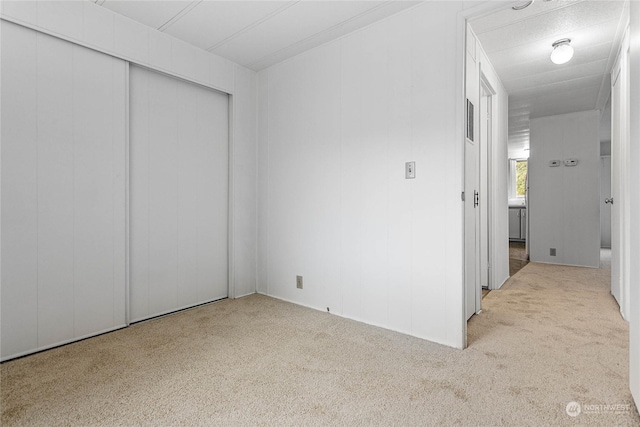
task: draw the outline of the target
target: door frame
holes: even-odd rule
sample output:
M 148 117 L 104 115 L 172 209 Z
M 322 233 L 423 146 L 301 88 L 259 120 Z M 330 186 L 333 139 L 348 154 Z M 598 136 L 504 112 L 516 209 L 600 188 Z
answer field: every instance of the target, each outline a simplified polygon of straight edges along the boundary
M 479 160 L 480 154 L 478 138 L 473 139 L 465 138 L 464 155 L 464 183 L 463 181 L 464 193 L 463 203 L 464 209 L 464 284 L 465 294 L 464 309 L 465 323 L 475 314 L 480 311 L 481 289 L 479 277 L 479 248 L 480 244 L 479 233 L 480 210 L 476 200 L 479 200 L 478 188 L 479 186 Z M 467 239 L 471 237 L 469 233 L 473 233 L 473 258 L 472 261 L 466 252 L 471 248 L 467 244 Z M 470 303 L 467 292 L 473 286 L 473 312 L 469 314 Z M 469 272 L 473 271 L 473 283 L 467 283 L 471 280 Z M 473 223 L 473 227 L 467 227 L 468 221 Z M 473 161 L 468 164 L 471 154 L 473 154 Z M 468 178 L 473 180 L 468 186 Z M 472 222 L 471 215 L 473 216 Z
M 459 145 L 459 175 L 462 188 L 464 192 L 466 128 L 466 81 L 467 75 L 466 71 L 467 65 L 467 27 L 469 19 L 483 17 L 518 4 L 517 0 L 508 2 L 483 2 L 458 12 L 456 25 L 457 29 L 456 46 L 456 59 L 458 79 L 458 83 L 456 92 L 458 101 L 456 107 L 456 139 Z M 459 300 L 459 314 L 461 322 L 461 334 L 459 338 L 459 348 L 467 348 L 466 289 L 466 279 L 465 270 L 466 266 L 465 255 L 465 205 L 464 201 L 461 205 L 461 225 L 462 229 L 460 257 L 462 261 L 460 264 L 461 278 Z M 494 235 L 489 234 L 489 239 L 492 249 L 492 260 L 495 266 L 496 260 L 495 256 L 497 245 L 495 238 L 496 231 L 499 226 L 496 222 L 496 210 L 491 210 L 490 218 Z M 496 118 L 503 113 L 494 96 L 493 101 L 493 118 L 494 131 L 500 126 L 500 120 Z M 494 288 L 498 288 L 503 284 L 494 278 Z M 496 270 L 492 268 L 491 277 L 495 276 Z M 489 179 L 496 179 L 492 175 Z M 491 203 L 496 203 L 495 198 Z M 495 164 L 493 169 L 495 173 Z
M 481 63 L 479 69 L 480 89 L 480 149 L 481 155 L 479 161 L 480 184 L 482 188 L 482 177 L 483 169 L 486 180 L 486 186 L 484 200 L 486 207 L 486 218 L 482 219 L 482 208 L 480 212 L 480 222 L 486 222 L 486 236 L 480 235 L 480 246 L 485 248 L 487 255 L 487 264 L 486 269 L 488 290 L 496 289 L 496 281 L 493 272 L 492 266 L 495 258 L 495 241 L 490 238 L 495 227 L 494 220 L 495 221 L 493 205 L 494 205 L 494 197 L 491 177 L 493 176 L 493 144 L 496 124 L 494 120 L 495 101 L 496 91 L 492 86 L 482 69 Z M 483 101 L 482 103 L 483 91 L 488 98 L 487 103 L 488 109 L 487 126 L 487 141 L 483 141 L 482 121 L 483 113 Z M 482 288 L 480 288 L 479 294 L 478 307 L 481 307 L 481 302 Z M 486 162 L 483 166 L 482 155 L 483 149 Z M 483 239 L 486 239 L 486 246 Z M 481 261 L 482 259 L 481 254 L 479 254 Z

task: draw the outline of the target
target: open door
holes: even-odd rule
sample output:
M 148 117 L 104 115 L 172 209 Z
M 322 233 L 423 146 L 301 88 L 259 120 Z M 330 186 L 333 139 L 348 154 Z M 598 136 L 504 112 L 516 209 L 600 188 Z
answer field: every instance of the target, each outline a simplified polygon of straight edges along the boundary
M 612 119 L 611 164 L 611 198 L 607 201 L 611 206 L 611 293 L 619 304 L 621 313 L 624 318 L 628 320 L 629 308 L 629 268 L 630 264 L 629 253 L 630 249 L 629 232 L 630 228 L 629 197 L 629 190 L 628 186 L 630 165 L 629 160 L 629 88 L 628 53 L 629 45 L 628 35 L 623 39 L 621 53 L 611 73 L 612 84 L 611 97 Z
M 477 209 L 479 204 L 478 179 L 478 145 L 472 139 L 467 138 L 465 144 L 465 190 L 464 192 L 465 220 L 465 311 L 467 320 L 478 310 L 477 304 L 479 288 L 478 259 L 478 235 L 479 209 Z M 473 122 L 472 113 L 469 121 Z M 473 131 L 469 134 L 473 137 Z
M 482 289 L 490 289 L 490 246 L 489 239 L 490 231 L 489 227 L 490 209 L 491 204 L 489 199 L 491 195 L 489 178 L 491 137 L 492 137 L 492 121 L 491 117 L 492 99 L 492 91 L 485 80 L 483 74 L 481 77 L 481 83 L 479 140 L 478 148 L 479 156 L 478 162 L 479 166 L 478 174 L 479 184 L 480 202 L 478 207 L 479 211 L 479 281 L 480 279 L 477 302 L 477 309 L 481 309 L 481 299 Z

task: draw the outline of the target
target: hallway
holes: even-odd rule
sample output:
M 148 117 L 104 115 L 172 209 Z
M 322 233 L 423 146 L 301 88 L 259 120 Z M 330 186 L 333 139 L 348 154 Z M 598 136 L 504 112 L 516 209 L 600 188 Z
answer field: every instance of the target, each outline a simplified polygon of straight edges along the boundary
M 509 242 L 509 273 L 510 277 L 512 277 L 525 266 L 529 263 L 528 257 L 525 251 L 525 242 Z
M 518 397 L 521 403 L 553 417 L 535 421 L 552 424 L 569 422 L 569 418 L 555 418 L 554 412 L 563 413 L 568 402 L 577 402 L 582 406 L 579 423 L 605 425 L 635 425 L 639 422 L 626 381 L 628 374 L 628 324 L 621 318 L 618 305 L 610 294 L 610 251 L 602 251 L 602 267 L 597 269 L 530 263 L 512 277 L 500 290 L 491 292 L 483 300 L 483 311 L 468 322 L 469 351 L 481 351 L 494 360 L 496 380 L 510 384 L 506 392 Z M 623 410 L 617 412 L 594 405 L 622 405 Z

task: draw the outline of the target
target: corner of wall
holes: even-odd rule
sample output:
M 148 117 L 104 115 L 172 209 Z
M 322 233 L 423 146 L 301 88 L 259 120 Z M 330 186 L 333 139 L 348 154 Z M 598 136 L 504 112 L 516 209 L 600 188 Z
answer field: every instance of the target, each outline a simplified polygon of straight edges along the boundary
M 257 150 L 256 168 L 257 172 L 256 200 L 257 218 L 257 224 L 258 232 L 256 254 L 257 259 L 256 272 L 257 281 L 256 286 L 256 292 L 263 294 L 268 294 L 268 253 L 267 249 L 268 243 L 268 183 L 269 177 L 268 150 L 269 140 L 268 117 L 269 94 L 268 90 L 269 74 L 269 69 L 265 69 L 258 72 L 256 78 L 256 99 L 257 111 L 256 122 L 257 136 L 256 140 Z
M 635 401 L 636 407 L 640 407 L 640 265 L 636 262 L 631 264 L 631 272 L 630 319 L 630 377 L 629 381 L 632 395 Z M 630 80 L 631 89 L 630 96 L 630 117 L 640 117 L 640 4 L 636 2 L 630 2 Z M 640 162 L 640 121 L 631 119 L 631 126 L 630 163 L 636 165 Z M 631 250 L 630 259 L 640 259 L 640 226 L 637 221 L 631 221 Z M 638 218 L 640 214 L 640 197 L 636 191 L 631 198 L 631 218 Z M 632 166 L 630 188 L 640 188 L 640 169 Z
M 257 106 L 256 102 L 257 86 L 257 72 L 234 63 L 234 104 L 233 118 L 234 122 L 233 169 L 233 206 L 234 274 L 234 284 L 236 297 L 256 293 L 257 281 L 256 269 L 257 265 L 257 241 L 258 237 L 257 220 L 257 208 L 255 202 L 257 195 L 257 183 L 258 177 L 256 165 L 257 161 Z

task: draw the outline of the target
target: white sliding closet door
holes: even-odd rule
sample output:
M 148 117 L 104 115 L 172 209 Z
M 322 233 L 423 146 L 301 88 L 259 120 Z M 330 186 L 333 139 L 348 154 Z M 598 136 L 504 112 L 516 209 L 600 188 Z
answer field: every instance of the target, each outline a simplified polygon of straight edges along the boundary
M 126 117 L 126 62 L 2 20 L 1 29 L 1 112 L 2 116 L 1 177 L 1 356 L 3 360 L 121 327 L 125 325 L 125 285 Z
M 131 321 L 137 321 L 228 296 L 228 95 L 136 66 L 130 67 L 130 301 Z

